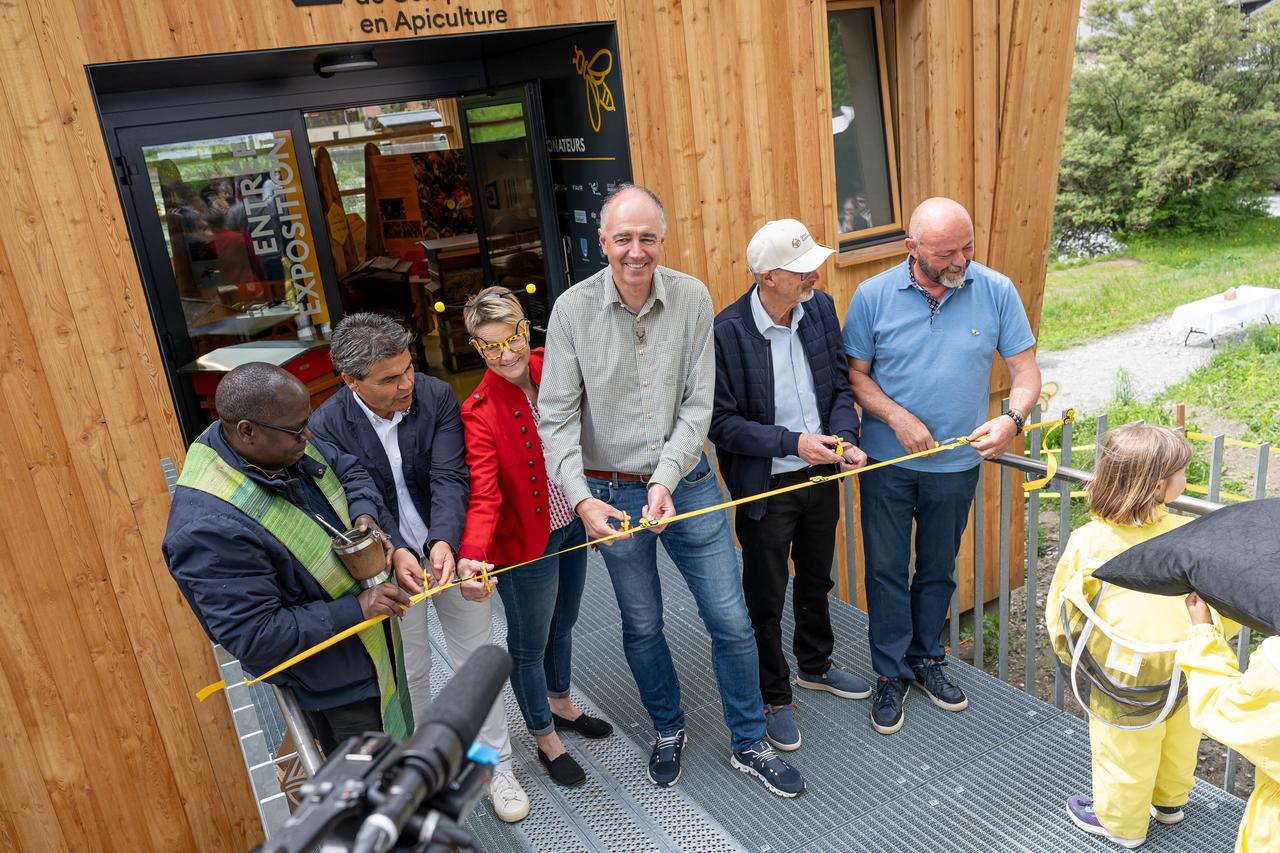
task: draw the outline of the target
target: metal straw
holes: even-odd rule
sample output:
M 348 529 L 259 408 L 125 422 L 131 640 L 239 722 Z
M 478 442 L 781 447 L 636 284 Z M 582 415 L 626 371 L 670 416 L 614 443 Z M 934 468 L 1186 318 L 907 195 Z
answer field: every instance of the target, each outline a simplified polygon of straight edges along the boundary
M 314 514 L 314 517 L 325 527 L 331 531 L 337 536 L 342 538 L 348 544 L 355 544 L 353 540 L 349 538 L 346 534 L 336 529 L 319 514 Z

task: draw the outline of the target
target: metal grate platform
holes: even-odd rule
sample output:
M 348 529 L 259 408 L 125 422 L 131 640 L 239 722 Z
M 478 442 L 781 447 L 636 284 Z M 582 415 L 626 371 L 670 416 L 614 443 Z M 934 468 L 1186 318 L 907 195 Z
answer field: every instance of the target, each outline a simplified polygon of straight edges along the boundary
M 962 663 L 953 661 L 948 672 L 970 695 L 971 707 L 958 715 L 939 710 L 917 692 L 907 697 L 907 724 L 899 734 L 884 738 L 869 728 L 869 703 L 796 689 L 804 746 L 787 756 L 806 776 L 809 791 L 793 801 L 776 797 L 728 765 L 728 741 L 710 660 L 710 644 L 682 578 L 659 548 L 668 640 L 679 672 L 689 739 L 681 782 L 672 789 L 656 789 L 644 776 L 652 734 L 623 656 L 618 611 L 602 559 L 592 554 L 580 621 L 575 632 L 574 696 L 582 706 L 613 721 L 618 734 L 597 743 L 567 734 L 566 746 L 589 773 L 585 787 L 560 789 L 545 777 L 508 686 L 505 697 L 517 775 L 533 801 L 530 816 L 516 826 L 500 823 L 485 802 L 468 823 L 486 851 L 758 851 L 1070 851 L 1119 849 L 1077 831 L 1065 815 L 1065 797 L 1089 789 L 1088 732 L 1085 723 Z M 1144 850 L 1204 852 L 1231 848 L 1244 804 L 1211 784 L 1197 783 L 1183 824 L 1169 828 L 1153 822 Z M 864 615 L 845 603 L 832 600 L 837 662 L 857 672 L 871 674 Z M 432 640 L 437 652 L 432 686 L 440 687 L 450 675 L 443 636 L 433 618 Z M 505 630 L 497 603 L 499 643 Z

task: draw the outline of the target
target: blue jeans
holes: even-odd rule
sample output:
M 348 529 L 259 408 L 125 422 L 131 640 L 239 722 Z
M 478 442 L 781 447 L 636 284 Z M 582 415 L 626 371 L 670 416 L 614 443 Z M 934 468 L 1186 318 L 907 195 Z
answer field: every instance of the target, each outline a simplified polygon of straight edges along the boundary
M 712 642 L 712 655 L 725 718 L 734 752 L 742 750 L 764 737 L 765 728 L 756 643 L 743 596 L 741 574 L 726 513 L 722 510 L 672 524 L 659 535 L 645 532 L 600 548 L 621 610 L 624 651 L 643 703 L 658 734 L 670 734 L 684 727 L 678 679 L 664 634 L 663 609 L 656 554 L 657 542 L 661 543 L 685 579 Z M 691 473 L 682 479 L 672 496 L 677 512 L 685 512 L 721 503 L 723 498 L 705 455 Z M 617 482 L 587 478 L 593 496 L 629 514 L 633 524 L 641 518 L 641 509 L 648 503 L 645 483 Z
M 941 633 L 955 588 L 955 560 L 968 519 L 979 470 L 978 466 L 963 472 L 919 472 L 896 465 L 871 471 L 859 477 L 870 643 L 873 667 L 879 676 L 915 679 L 910 666 L 924 659 L 944 657 Z M 915 525 L 915 574 L 910 575 L 912 521 Z
M 497 586 L 508 624 L 507 647 L 512 659 L 511 681 L 513 692 L 527 727 L 534 736 L 548 735 L 555 729 L 547 697 L 569 696 L 572 652 L 572 630 L 577 620 L 585 582 L 587 553 L 584 548 L 556 558 L 544 559 L 502 575 Z M 580 518 L 551 532 L 544 555 L 585 542 L 585 532 Z

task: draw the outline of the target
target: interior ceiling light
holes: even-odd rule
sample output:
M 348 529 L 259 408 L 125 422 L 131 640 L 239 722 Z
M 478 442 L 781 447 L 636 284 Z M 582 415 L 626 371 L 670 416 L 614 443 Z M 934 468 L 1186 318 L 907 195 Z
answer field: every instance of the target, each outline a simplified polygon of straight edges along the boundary
M 379 66 L 371 51 L 359 52 L 321 55 L 316 60 L 314 66 L 315 73 L 322 78 L 328 78 L 333 76 L 337 73 L 371 69 Z

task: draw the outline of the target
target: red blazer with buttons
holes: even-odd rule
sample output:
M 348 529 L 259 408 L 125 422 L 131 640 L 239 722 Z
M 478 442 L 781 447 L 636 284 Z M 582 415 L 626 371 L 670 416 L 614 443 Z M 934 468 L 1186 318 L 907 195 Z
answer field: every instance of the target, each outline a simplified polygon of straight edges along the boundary
M 549 538 L 550 528 L 546 488 L 547 476 L 541 443 L 528 401 L 520 389 L 488 370 L 479 384 L 463 403 L 461 416 L 465 432 L 466 459 L 471 473 L 470 497 L 458 556 L 505 566 L 533 559 L 543 554 Z M 530 351 L 530 373 L 535 386 L 540 384 L 544 349 L 537 348 Z

